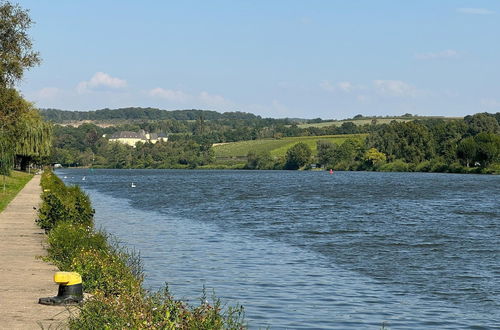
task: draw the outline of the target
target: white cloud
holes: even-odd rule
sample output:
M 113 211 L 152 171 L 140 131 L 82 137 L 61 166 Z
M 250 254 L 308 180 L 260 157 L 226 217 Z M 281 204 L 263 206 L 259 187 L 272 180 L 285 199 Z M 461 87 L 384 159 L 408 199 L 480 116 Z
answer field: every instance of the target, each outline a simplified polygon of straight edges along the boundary
M 325 90 L 329 92 L 333 92 L 340 91 L 348 93 L 349 92 L 356 88 L 351 82 L 340 82 L 336 84 L 333 84 L 328 81 L 324 81 L 320 83 L 320 87 Z
M 500 107 L 500 101 L 499 101 L 495 99 L 481 99 L 481 105 L 484 106 L 493 108 L 497 108 Z
M 202 91 L 199 95 L 199 99 L 202 103 L 207 105 L 214 106 L 228 105 L 230 102 L 226 100 L 223 96 L 215 94 L 210 94 L 206 91 Z
M 417 89 L 413 86 L 402 81 L 396 80 L 374 80 L 373 83 L 376 90 L 381 94 L 389 96 L 404 97 L 408 96 L 415 97 L 417 93 Z
M 480 15 L 488 15 L 495 14 L 495 11 L 483 8 L 459 8 L 458 7 L 457 12 L 465 14 Z
M 182 103 L 185 102 L 190 99 L 190 96 L 186 93 L 182 91 L 178 90 L 172 90 L 160 88 L 159 87 L 153 89 L 148 92 L 150 96 L 162 98 L 173 102 L 178 102 Z
M 205 91 L 200 92 L 198 95 L 189 93 L 179 90 L 174 90 L 157 87 L 149 91 L 148 95 L 152 97 L 161 98 L 172 102 L 181 103 L 192 103 L 191 107 L 192 106 L 210 106 L 216 107 L 230 106 L 234 104 L 222 96 L 217 94 L 212 94 Z
M 458 57 L 459 53 L 458 52 L 454 50 L 448 49 L 449 50 L 445 50 L 437 52 L 431 52 L 425 53 L 415 54 L 415 58 L 419 60 L 428 60 L 437 59 L 450 58 L 454 58 Z
M 38 99 L 42 99 L 46 100 L 49 99 L 53 99 L 60 95 L 62 91 L 58 88 L 54 87 L 45 87 L 36 92 L 35 95 Z
M 98 72 L 88 81 L 82 81 L 77 85 L 77 89 L 78 93 L 84 93 L 92 90 L 107 89 L 116 89 L 123 88 L 127 86 L 126 80 L 125 80 L 110 76 L 110 75 L 102 72 Z

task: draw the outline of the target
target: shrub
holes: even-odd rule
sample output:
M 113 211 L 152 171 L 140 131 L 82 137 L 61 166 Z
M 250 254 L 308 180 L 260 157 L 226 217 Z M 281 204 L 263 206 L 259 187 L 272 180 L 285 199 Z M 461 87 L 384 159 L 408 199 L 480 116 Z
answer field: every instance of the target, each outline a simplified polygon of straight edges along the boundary
M 49 245 L 48 250 L 49 257 L 56 265 L 60 269 L 64 271 L 71 270 L 71 266 L 74 258 L 83 250 L 92 249 L 104 251 L 108 249 L 107 237 L 104 233 L 98 232 L 97 233 L 90 227 L 77 224 L 62 222 L 50 231 L 48 238 Z
M 402 160 L 395 160 L 394 162 L 383 164 L 380 168 L 381 171 L 390 172 L 408 172 L 410 168 L 408 163 L 406 163 Z
M 89 197 L 78 186 L 69 187 L 65 186 L 61 180 L 50 171 L 45 171 L 42 176 L 41 183 L 44 190 L 42 198 L 43 203 L 39 211 L 39 215 L 37 222 L 41 228 L 45 229 L 47 232 L 54 228 L 58 222 L 68 222 L 92 227 L 94 210 L 92 209 Z
M 107 250 L 103 250 L 91 248 L 92 249 L 82 249 L 73 259 L 71 265 L 71 269 L 81 274 L 84 285 L 85 292 L 101 292 L 105 295 L 115 295 L 130 294 L 136 292 L 140 287 L 142 283 L 142 277 L 136 277 L 127 265 L 122 254 Z

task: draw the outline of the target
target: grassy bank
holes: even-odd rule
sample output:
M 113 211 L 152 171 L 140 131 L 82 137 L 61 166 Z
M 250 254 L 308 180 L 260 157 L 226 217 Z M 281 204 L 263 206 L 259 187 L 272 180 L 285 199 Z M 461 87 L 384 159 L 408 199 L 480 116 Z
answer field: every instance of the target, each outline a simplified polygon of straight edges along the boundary
M 9 203 L 34 175 L 23 172 L 16 171 L 12 171 L 10 176 L 4 176 L 0 175 L 0 212 L 4 210 Z M 5 181 L 5 191 L 3 190 Z
M 62 271 L 76 271 L 82 275 L 85 292 L 92 294 L 92 298 L 84 303 L 77 316 L 72 316 L 68 325 L 72 329 L 220 329 L 244 329 L 243 308 L 223 308 L 219 300 L 214 297 L 209 304 L 203 296 L 199 306 L 191 306 L 173 298 L 166 287 L 161 291 L 153 293 L 142 288 L 143 280 L 142 264 L 139 257 L 114 243 L 105 232 L 95 230 L 93 222 L 93 211 L 88 196 L 78 187 L 67 187 L 53 172 L 47 171 L 43 174 L 41 183 L 44 191 L 42 195 L 43 204 L 40 209 L 38 224 L 48 232 L 48 260 L 54 263 Z

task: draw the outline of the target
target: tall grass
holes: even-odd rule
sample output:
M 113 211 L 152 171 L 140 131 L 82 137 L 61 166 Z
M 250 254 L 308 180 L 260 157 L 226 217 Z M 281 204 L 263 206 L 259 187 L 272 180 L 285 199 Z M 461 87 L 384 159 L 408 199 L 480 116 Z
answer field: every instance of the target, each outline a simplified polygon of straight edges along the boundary
M 153 293 L 144 289 L 142 263 L 138 255 L 125 249 L 112 241 L 106 233 L 94 230 L 93 219 L 93 211 L 88 196 L 77 187 L 68 187 L 49 170 L 42 175 L 43 203 L 39 213 L 39 223 L 48 233 L 48 259 L 63 271 L 76 271 L 82 275 L 84 291 L 93 295 L 69 321 L 69 328 L 74 329 L 228 329 L 245 329 L 243 307 L 223 307 L 219 299 L 213 298 L 210 303 L 203 297 L 199 306 L 191 306 L 172 297 L 167 288 Z

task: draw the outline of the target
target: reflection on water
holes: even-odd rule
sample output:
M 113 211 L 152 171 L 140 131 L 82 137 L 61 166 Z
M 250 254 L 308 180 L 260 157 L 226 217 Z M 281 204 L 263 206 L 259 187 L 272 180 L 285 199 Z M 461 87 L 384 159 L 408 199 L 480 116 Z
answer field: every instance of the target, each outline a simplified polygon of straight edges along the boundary
M 450 329 L 478 327 L 491 328 L 500 323 L 500 293 L 499 214 L 500 177 L 490 176 L 402 173 L 384 173 L 338 172 L 332 175 L 325 172 L 245 171 L 89 170 L 61 170 L 57 173 L 67 182 L 79 184 L 91 194 L 96 212 L 96 222 L 118 237 L 127 245 L 140 250 L 146 269 L 146 285 L 157 289 L 167 282 L 175 295 L 191 301 L 200 296 L 203 285 L 216 290 L 216 295 L 231 303 L 241 302 L 245 307 L 251 327 L 268 326 L 275 328 L 379 328 L 384 321 L 391 327 L 399 329 L 433 328 Z

